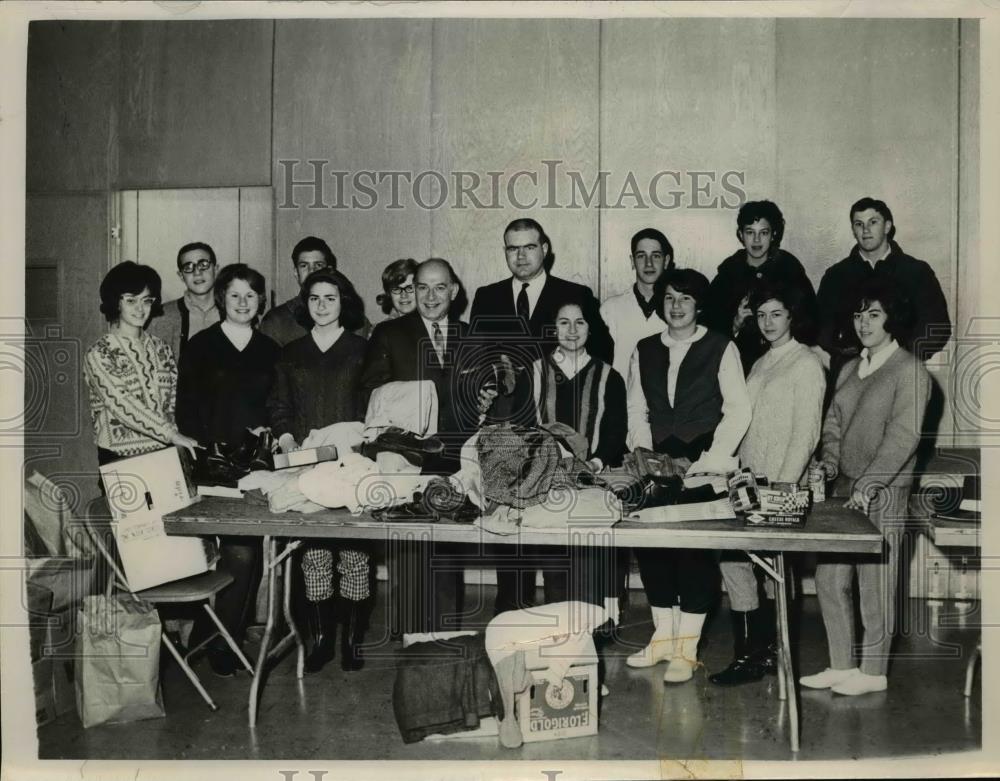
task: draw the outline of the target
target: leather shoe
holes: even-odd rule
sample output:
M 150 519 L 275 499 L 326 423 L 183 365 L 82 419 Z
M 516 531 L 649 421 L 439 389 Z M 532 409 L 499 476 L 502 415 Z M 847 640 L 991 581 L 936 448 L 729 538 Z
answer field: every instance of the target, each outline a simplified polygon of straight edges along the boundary
M 216 676 L 225 678 L 234 676 L 239 668 L 242 666 L 239 660 L 233 652 L 228 648 L 209 648 L 207 652 L 208 663 L 212 671 Z

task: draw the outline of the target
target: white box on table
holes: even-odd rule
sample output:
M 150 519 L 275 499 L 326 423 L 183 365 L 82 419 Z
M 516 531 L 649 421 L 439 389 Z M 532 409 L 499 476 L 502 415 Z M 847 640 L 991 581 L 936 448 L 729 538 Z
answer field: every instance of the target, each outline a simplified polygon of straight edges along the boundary
M 215 563 L 215 542 L 201 537 L 166 535 L 162 521 L 163 515 L 185 507 L 198 500 L 192 481 L 182 466 L 178 450 L 171 446 L 165 449 L 113 462 L 100 467 L 101 478 L 105 487 L 118 553 L 131 588 L 137 591 L 205 572 Z

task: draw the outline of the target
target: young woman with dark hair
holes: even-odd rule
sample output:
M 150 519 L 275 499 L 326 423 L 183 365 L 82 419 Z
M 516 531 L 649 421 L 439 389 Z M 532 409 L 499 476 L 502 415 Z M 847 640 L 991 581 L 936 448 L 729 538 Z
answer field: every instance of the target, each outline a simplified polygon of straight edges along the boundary
M 594 471 L 622 465 L 627 427 L 625 382 L 618 372 L 590 352 L 594 335 L 602 333 L 602 322 L 597 301 L 589 296 L 572 296 L 558 307 L 550 324 L 555 333 L 556 345 L 546 356 L 534 362 L 526 378 L 531 380 L 536 422 L 540 425 L 562 424 L 574 433 L 570 435 L 579 444 L 574 453 Z M 572 562 L 581 571 L 567 570 L 564 558 L 559 568 L 543 566 L 545 601 L 583 600 L 603 607 L 612 601 L 611 610 L 616 614 L 619 591 L 614 551 L 600 548 L 574 549 Z
M 830 666 L 823 671 L 800 679 L 801 685 L 851 696 L 885 690 L 894 626 L 900 543 L 908 516 L 908 499 L 922 426 L 931 387 L 930 375 L 922 362 L 900 345 L 907 343 L 911 321 L 908 304 L 888 282 L 875 278 L 862 289 L 854 307 L 853 327 L 863 349 L 859 356 L 846 363 L 837 378 L 836 388 L 823 425 L 820 463 L 828 478 L 835 480 L 833 496 L 850 496 L 844 506 L 864 512 L 884 536 L 886 543 L 878 559 L 837 556 L 821 556 L 816 567 L 816 586 L 829 646 Z M 853 581 L 856 574 L 863 631 L 859 666 L 855 661 L 855 623 Z
M 219 270 L 213 292 L 222 321 L 192 337 L 185 347 L 180 363 L 178 387 L 178 422 L 182 431 L 198 438 L 202 444 L 217 443 L 238 444 L 246 439 L 248 431 L 268 425 L 267 401 L 274 378 L 274 367 L 279 351 L 278 344 L 254 329 L 265 306 L 265 286 L 262 274 L 244 264 L 230 264 Z M 216 612 L 238 643 L 242 641 L 251 613 L 261 573 L 261 542 L 246 537 L 221 536 L 219 548 L 223 564 L 234 577 L 234 582 L 216 597 Z M 225 644 L 215 640 L 208 650 L 209 661 L 214 673 L 223 676 L 232 675 L 241 666 L 238 659 Z M 199 620 L 192 631 L 193 638 L 211 631 L 211 627 Z
M 739 450 L 740 463 L 773 482 L 802 483 L 819 439 L 826 382 L 821 360 L 802 342 L 811 332 L 800 289 L 779 283 L 759 287 L 751 296 L 749 304 L 755 315 L 758 329 L 769 346 L 768 351 L 755 361 L 747 379 L 747 388 L 752 404 L 752 420 Z M 758 680 L 769 670 L 777 670 L 774 656 L 775 616 L 766 599 L 761 605 L 757 576 L 745 553 L 725 552 L 720 564 L 729 600 L 735 647 L 734 661 L 724 670 L 708 678 L 717 685 L 737 685 Z
M 284 453 L 297 450 L 311 430 L 342 422 L 363 420 L 364 412 L 359 387 L 367 340 L 351 332 L 364 322 L 363 303 L 349 280 L 342 273 L 328 268 L 315 271 L 304 280 L 300 294 L 304 312 L 308 312 L 310 333 L 284 346 L 276 368 L 276 380 L 268 403 L 272 429 Z M 335 656 L 337 623 L 342 624 L 341 665 L 344 670 L 359 670 L 363 665 L 360 648 L 372 609 L 369 554 L 363 543 L 353 542 L 346 546 L 311 542 L 301 555 L 311 648 L 305 663 L 306 672 L 317 672 Z M 339 586 L 334 594 L 334 550 L 338 551 Z
M 170 347 L 158 338 L 143 332 L 151 317 L 160 311 L 161 280 L 153 268 L 126 261 L 109 270 L 100 287 L 100 310 L 110 325 L 109 332 L 88 349 L 84 359 L 84 375 L 88 390 L 99 464 L 154 451 L 171 444 L 186 448 L 194 455 L 197 440 L 181 434 L 174 420 L 177 385 L 177 367 Z
M 664 332 L 640 339 L 631 359 L 627 391 L 629 448 L 644 447 L 670 456 L 678 467 L 689 472 L 726 472 L 736 464 L 733 456 L 750 423 L 750 402 L 737 349 L 727 336 L 708 330 L 697 322 L 708 297 L 709 282 L 701 273 L 690 269 L 674 269 L 664 273 L 656 283 L 663 295 Z M 697 660 L 697 647 L 706 615 L 719 593 L 719 575 L 715 551 L 640 548 L 635 551 L 656 629 L 648 645 L 626 659 L 630 667 L 649 667 L 663 660 L 670 660 L 663 681 L 679 683 L 691 679 Z

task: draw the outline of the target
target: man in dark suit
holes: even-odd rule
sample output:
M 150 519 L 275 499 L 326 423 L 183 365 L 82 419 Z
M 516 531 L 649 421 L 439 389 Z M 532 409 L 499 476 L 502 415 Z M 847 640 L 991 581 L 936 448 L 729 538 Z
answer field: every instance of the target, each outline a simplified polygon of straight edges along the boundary
M 593 297 L 593 292 L 587 287 L 549 274 L 556 258 L 550 240 L 539 223 L 531 218 L 519 218 L 508 225 L 503 233 L 505 258 L 512 276 L 480 288 L 476 291 L 470 315 L 471 334 L 481 345 L 481 363 L 485 353 L 508 356 L 517 371 L 524 371 L 535 360 L 555 347 L 554 329 L 545 334 L 546 326 L 552 327 L 559 306 L 568 301 L 580 300 L 580 296 Z M 527 399 L 507 399 L 499 398 L 490 411 L 490 421 L 509 420 L 524 424 L 532 424 L 531 407 Z M 611 363 L 612 341 L 606 327 L 594 339 L 594 357 Z
M 474 372 L 463 373 L 460 368 L 468 354 L 462 347 L 468 331 L 468 325 L 449 316 L 450 308 L 459 291 L 459 282 L 449 262 L 432 257 L 418 266 L 414 279 L 417 307 L 414 312 L 379 324 L 370 337 L 361 383 L 365 394 L 391 381 L 433 381 L 438 395 L 438 436 L 446 446 L 441 454 L 427 459 L 423 468 L 424 473 L 451 474 L 458 470 L 461 447 L 475 430 L 480 415 L 493 399 L 494 391 L 479 391 L 478 405 L 467 400 L 477 398 L 476 393 L 465 393 L 462 389 L 475 380 Z M 394 571 L 390 576 L 394 604 L 401 612 L 401 624 L 393 628 L 408 634 L 458 629 L 463 579 L 462 561 L 451 555 L 446 544 L 409 542 L 398 545 L 396 554 L 390 558 Z
M 516 373 L 528 370 L 534 361 L 550 352 L 556 344 L 553 325 L 558 308 L 566 302 L 594 296 L 592 291 L 585 286 L 550 275 L 555 258 L 550 239 L 537 221 L 529 218 L 519 218 L 508 224 L 503 235 L 505 257 L 511 276 L 478 289 L 472 305 L 470 335 L 478 343 L 479 365 L 502 359 L 510 361 Z M 512 549 L 517 557 L 498 565 L 495 613 L 533 605 L 537 568 L 557 568 L 549 562 L 546 549 L 539 546 L 523 546 L 519 549 L 507 547 L 494 551 L 495 555 L 509 558 Z M 522 425 L 534 425 L 533 404 L 530 394 L 530 383 L 517 383 L 518 391 L 511 395 L 498 397 L 489 412 L 488 422 L 510 422 Z M 613 342 L 602 320 L 602 333 L 592 334 L 592 355 L 608 363 L 612 360 Z

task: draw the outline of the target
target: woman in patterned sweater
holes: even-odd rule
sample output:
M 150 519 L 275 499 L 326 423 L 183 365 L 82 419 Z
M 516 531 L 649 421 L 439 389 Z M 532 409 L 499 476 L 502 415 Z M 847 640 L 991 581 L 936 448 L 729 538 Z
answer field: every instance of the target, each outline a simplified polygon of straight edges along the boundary
M 303 309 L 308 313 L 310 332 L 283 347 L 276 369 L 276 380 L 268 403 L 272 428 L 284 453 L 297 450 L 310 431 L 336 423 L 363 420 L 364 414 L 359 385 L 366 346 L 365 339 L 352 332 L 364 322 L 363 303 L 346 276 L 329 268 L 311 273 L 304 281 L 300 293 Z M 334 657 L 337 625 L 342 623 L 341 666 L 344 670 L 360 670 L 363 665 L 360 649 L 373 606 L 370 584 L 370 561 L 368 551 L 361 540 L 339 547 L 313 540 L 300 557 L 308 605 L 307 620 L 313 646 L 305 662 L 305 672 L 317 672 Z M 333 551 L 338 551 L 339 586 L 335 595 Z
M 144 332 L 145 325 L 160 308 L 161 280 L 154 269 L 128 261 L 111 268 L 100 285 L 101 311 L 110 325 L 109 331 L 86 352 L 83 370 L 88 391 L 99 464 L 103 465 L 119 459 L 151 452 L 172 444 L 189 449 L 193 456 L 197 441 L 180 433 L 174 421 L 177 380 L 177 367 L 170 347 L 159 339 Z

